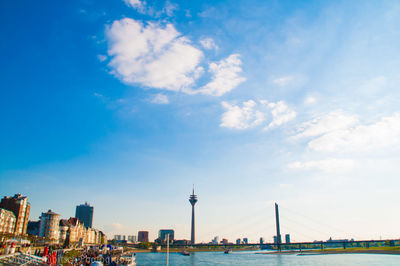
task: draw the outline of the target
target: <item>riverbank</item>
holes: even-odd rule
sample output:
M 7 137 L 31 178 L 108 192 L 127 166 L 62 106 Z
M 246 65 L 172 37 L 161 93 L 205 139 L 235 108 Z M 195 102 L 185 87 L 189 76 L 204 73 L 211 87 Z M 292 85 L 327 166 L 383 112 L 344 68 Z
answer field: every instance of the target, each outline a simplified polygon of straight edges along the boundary
M 313 250 L 291 251 L 293 250 L 287 251 L 283 251 L 279 252 L 275 251 L 269 252 L 257 252 L 257 254 L 276 254 L 287 255 L 296 254 L 300 256 L 322 255 L 337 254 L 381 254 L 396 255 L 400 255 L 400 247 L 372 247 L 370 248 L 358 248 L 336 249 Z

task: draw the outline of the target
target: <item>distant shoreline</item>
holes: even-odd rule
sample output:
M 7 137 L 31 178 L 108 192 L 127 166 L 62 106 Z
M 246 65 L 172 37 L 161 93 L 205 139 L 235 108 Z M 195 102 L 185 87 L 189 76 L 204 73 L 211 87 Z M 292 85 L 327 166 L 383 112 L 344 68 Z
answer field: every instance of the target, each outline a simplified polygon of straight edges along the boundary
M 301 251 L 289 251 L 275 252 L 277 251 L 269 252 L 257 252 L 257 254 L 261 254 L 270 255 L 274 254 L 275 256 L 276 254 L 287 255 L 296 254 L 300 256 L 324 255 L 337 254 L 379 254 L 396 255 L 400 255 L 400 250 L 382 249 L 357 249 L 335 250 L 331 250 L 327 249 L 329 250 L 304 250 L 300 252 Z

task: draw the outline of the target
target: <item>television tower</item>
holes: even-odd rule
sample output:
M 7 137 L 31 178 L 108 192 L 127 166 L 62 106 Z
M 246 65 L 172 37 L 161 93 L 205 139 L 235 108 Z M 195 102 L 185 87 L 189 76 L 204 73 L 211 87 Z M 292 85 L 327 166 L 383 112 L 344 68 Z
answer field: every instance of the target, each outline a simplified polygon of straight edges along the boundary
M 191 245 L 194 245 L 195 243 L 195 204 L 197 203 L 198 199 L 197 200 L 197 195 L 194 194 L 194 185 L 193 188 L 192 195 L 190 195 L 189 201 L 192 206 L 192 213 L 191 230 Z

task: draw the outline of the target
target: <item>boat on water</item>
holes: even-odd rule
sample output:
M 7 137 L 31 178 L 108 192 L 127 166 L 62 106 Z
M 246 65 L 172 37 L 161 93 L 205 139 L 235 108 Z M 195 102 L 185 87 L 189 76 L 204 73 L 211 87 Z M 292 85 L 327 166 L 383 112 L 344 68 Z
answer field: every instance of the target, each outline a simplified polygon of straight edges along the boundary
M 188 251 L 182 250 L 183 251 L 179 254 L 186 256 L 190 256 L 190 253 Z
M 232 251 L 231 249 L 228 249 L 224 251 L 225 254 L 229 254 L 233 252 Z

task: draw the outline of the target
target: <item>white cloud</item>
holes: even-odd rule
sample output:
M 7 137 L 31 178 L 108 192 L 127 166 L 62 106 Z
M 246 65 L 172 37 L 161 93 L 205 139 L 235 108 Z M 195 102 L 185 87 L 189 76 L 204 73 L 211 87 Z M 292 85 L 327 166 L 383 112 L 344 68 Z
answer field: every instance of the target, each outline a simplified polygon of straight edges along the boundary
M 217 46 L 212 38 L 207 38 L 209 37 L 205 38 L 204 38 L 200 40 L 200 43 L 204 48 L 209 50 L 214 49 L 218 49 L 218 46 Z
M 271 112 L 273 119 L 265 129 L 266 130 L 274 127 L 279 126 L 288 122 L 296 117 L 296 112 L 290 109 L 283 101 L 280 101 L 276 103 L 270 102 L 272 103 L 268 103 L 268 105 L 271 109 Z
M 104 55 L 101 54 L 97 56 L 98 60 L 101 62 L 105 61 L 107 58 L 107 57 L 108 56 Z
M 329 113 L 323 116 L 319 117 L 307 122 L 302 124 L 298 130 L 300 133 L 294 137 L 296 138 L 301 137 L 308 137 L 317 136 L 325 133 L 347 128 L 357 123 L 358 119 L 356 115 L 351 115 L 347 114 L 340 110 L 336 110 Z
M 293 79 L 293 77 L 291 76 L 283 76 L 285 77 L 275 78 L 273 81 L 273 83 L 279 86 L 283 87 L 289 84 Z
M 170 24 L 163 27 L 157 24 L 150 23 L 146 26 L 139 22 L 129 18 L 126 18 L 115 21 L 107 30 L 107 34 L 110 45 L 108 53 L 112 58 L 110 64 L 114 74 L 120 78 L 125 83 L 134 85 L 139 84 L 149 87 L 174 91 L 178 91 L 193 84 L 194 80 L 193 74 L 203 55 L 201 51 L 191 45 L 189 40 L 184 37 Z
M 204 73 L 204 69 L 200 64 L 203 58 L 203 52 L 192 45 L 190 41 L 176 30 L 172 24 L 168 24 L 164 26 L 152 23 L 144 24 L 129 18 L 125 18 L 120 20 L 114 21 L 112 25 L 107 28 L 106 33 L 109 43 L 109 48 L 108 53 L 111 58 L 109 65 L 112 69 L 111 73 L 121 79 L 124 83 L 132 85 L 139 85 L 163 90 L 178 91 L 190 94 L 195 94 L 199 93 L 216 96 L 220 96 L 230 91 L 246 79 L 240 76 L 241 70 L 241 61 L 238 54 L 233 54 L 226 58 L 217 62 L 210 62 L 208 71 L 211 75 L 211 80 L 203 86 L 198 89 L 192 89 L 196 86 L 196 82 Z
M 309 142 L 308 146 L 312 149 L 317 151 L 338 152 L 344 151 L 351 152 L 374 150 L 393 147 L 396 148 L 400 143 L 400 113 L 396 113 L 391 116 L 381 118 L 378 122 L 368 125 L 359 125 L 351 127 L 335 130 L 327 133 Z
M 257 104 L 254 100 L 250 100 L 242 103 L 242 107 L 236 105 L 232 105 L 226 102 L 222 102 L 222 106 L 227 110 L 223 113 L 220 126 L 225 127 L 242 130 L 256 126 L 263 122 L 265 120 L 265 116 L 263 112 L 255 109 Z
M 308 104 L 312 104 L 316 102 L 316 98 L 311 96 L 310 96 L 306 98 L 305 103 Z
M 240 66 L 242 62 L 241 61 L 238 54 L 233 54 L 229 56 L 229 57 L 218 62 L 213 62 L 209 64 L 209 71 L 213 76 L 212 80 L 208 83 L 199 89 L 191 92 L 200 93 L 217 96 L 220 96 L 230 91 L 236 87 L 241 83 L 245 81 L 245 77 L 239 76 L 242 71 Z
M 152 103 L 159 104 L 169 104 L 169 100 L 167 96 L 163 94 L 156 94 L 151 100 Z
M 299 161 L 293 162 L 286 166 L 290 169 L 312 170 L 319 170 L 327 172 L 338 171 L 348 170 L 354 168 L 355 164 L 356 163 L 352 160 L 348 159 L 344 159 L 328 158 L 330 159 L 318 160 L 313 160 L 302 162 Z
M 222 106 L 227 110 L 223 113 L 220 126 L 225 127 L 236 129 L 246 129 L 257 126 L 261 124 L 265 121 L 267 117 L 271 117 L 269 124 L 264 128 L 267 129 L 276 127 L 288 122 L 296 116 L 296 113 L 290 109 L 288 107 L 282 100 L 276 103 L 265 101 L 267 100 L 261 100 L 258 102 L 251 100 L 242 103 L 242 108 L 238 105 L 230 104 L 226 102 L 222 102 Z
M 141 0 L 124 0 L 125 4 L 137 10 L 142 13 L 144 12 L 146 4 L 146 2 Z
M 168 16 L 173 16 L 174 12 L 178 9 L 178 5 L 176 4 L 171 3 L 170 1 L 166 1 L 165 6 L 163 10 Z

